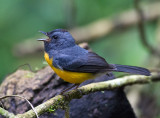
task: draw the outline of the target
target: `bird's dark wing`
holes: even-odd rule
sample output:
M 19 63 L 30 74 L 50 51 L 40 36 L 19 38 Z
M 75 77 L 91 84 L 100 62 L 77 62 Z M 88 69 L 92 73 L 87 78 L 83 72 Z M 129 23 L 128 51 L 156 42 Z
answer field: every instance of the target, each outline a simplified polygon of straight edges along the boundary
M 62 62 L 62 58 L 59 64 L 58 65 L 64 70 L 75 72 L 80 72 L 91 73 L 95 73 L 102 72 L 111 71 L 115 69 L 114 66 L 111 65 L 106 62 L 105 59 L 92 52 L 88 52 L 85 56 L 79 56 L 75 58 L 71 59 L 72 58 L 68 57 L 68 60 L 66 56 L 65 59 L 64 58 Z

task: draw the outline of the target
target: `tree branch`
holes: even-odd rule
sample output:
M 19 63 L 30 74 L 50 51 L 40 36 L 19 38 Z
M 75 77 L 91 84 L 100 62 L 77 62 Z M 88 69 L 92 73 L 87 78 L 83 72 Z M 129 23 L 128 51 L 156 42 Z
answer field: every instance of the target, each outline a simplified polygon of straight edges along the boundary
M 32 104 L 25 98 L 21 96 L 17 95 L 5 95 L 7 96 L 0 97 L 0 100 L 10 97 L 18 97 L 22 99 L 26 99 L 25 100 L 31 107 L 35 114 L 37 118 L 39 118 L 37 113 Z
M 100 37 L 107 35 L 114 31 L 116 29 L 120 27 L 127 27 L 132 26 L 138 23 L 139 21 L 139 16 L 137 12 L 138 11 L 134 9 L 134 10 L 132 9 L 119 14 L 120 15 L 109 17 L 111 18 L 103 18 L 99 20 L 93 22 L 84 26 L 79 27 L 71 29 L 70 31 L 71 33 L 78 43 L 83 42 L 87 42 L 92 41 L 99 38 Z M 148 4 L 141 8 L 142 11 L 143 9 L 143 14 L 146 21 L 150 21 L 155 19 L 159 17 L 160 15 L 160 6 L 159 8 L 160 2 L 154 2 L 149 4 Z
M 108 81 L 101 82 L 89 84 L 81 87 L 76 90 L 68 91 L 70 92 L 65 93 L 65 95 L 60 95 L 56 96 L 45 102 L 34 108 L 37 112 L 39 116 L 40 115 L 44 113 L 49 109 L 51 108 L 55 111 L 60 108 L 64 108 L 62 107 L 67 103 L 65 102 L 69 102 L 73 99 L 78 99 L 82 97 L 83 95 L 87 95 L 87 94 L 99 91 L 110 90 L 116 89 L 117 88 L 126 86 L 136 84 L 144 84 L 153 82 L 158 81 L 160 81 L 160 73 L 152 73 L 152 76 L 133 75 L 123 77 Z M 23 113 L 25 114 L 19 114 L 15 117 L 20 118 L 35 118 L 36 116 L 33 110 L 28 110 L 30 111 Z M 0 114 L 2 114 L 1 112 Z
M 114 31 L 115 31 L 115 29 L 123 27 L 129 27 L 134 25 L 138 23 L 139 19 L 138 15 L 135 9 L 134 10 L 132 9 L 111 17 L 107 18 L 103 18 L 88 24 L 84 26 L 80 26 L 69 30 L 75 39 L 77 43 L 85 42 L 89 42 L 97 39 L 101 39 L 99 38 L 107 35 Z M 13 50 L 15 55 L 18 56 L 23 56 L 29 54 L 33 54 L 38 51 L 43 49 L 43 45 L 32 40 L 27 40 L 24 42 L 20 43 L 16 45 L 15 46 Z M 142 8 L 144 15 L 146 21 L 152 21 L 160 17 L 160 2 L 155 2 L 153 3 L 147 4 L 146 6 Z
M 12 113 L 11 113 L 4 109 L 0 107 L 0 114 L 6 118 L 15 118 L 16 116 Z
M 139 21 L 138 24 L 138 28 L 140 36 L 141 41 L 144 46 L 148 49 L 150 53 L 155 55 L 160 56 L 160 55 L 159 51 L 150 44 L 149 43 L 147 40 L 146 34 L 145 31 L 145 19 L 146 21 L 145 16 L 141 7 L 140 6 L 140 0 L 134 0 L 134 4 L 136 9 L 139 20 L 137 21 Z

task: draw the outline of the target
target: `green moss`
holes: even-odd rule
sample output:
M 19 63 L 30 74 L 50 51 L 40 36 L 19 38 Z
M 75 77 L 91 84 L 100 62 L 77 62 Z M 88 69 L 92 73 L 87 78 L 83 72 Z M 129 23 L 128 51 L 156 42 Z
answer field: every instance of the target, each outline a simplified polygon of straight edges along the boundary
M 56 109 L 55 108 L 54 106 L 51 106 L 48 110 L 47 112 L 52 113 L 54 113 Z
M 53 107 L 52 105 L 47 111 L 47 112 L 52 113 L 54 113 L 58 108 L 63 109 L 64 109 L 65 103 L 65 101 L 63 100 L 60 99 L 62 98 L 58 98 Z

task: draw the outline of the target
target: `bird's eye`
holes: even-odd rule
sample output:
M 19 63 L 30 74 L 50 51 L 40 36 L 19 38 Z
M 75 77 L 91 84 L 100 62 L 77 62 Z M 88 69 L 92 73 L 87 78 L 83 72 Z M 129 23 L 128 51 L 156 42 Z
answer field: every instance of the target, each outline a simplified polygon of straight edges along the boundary
M 52 37 L 52 38 L 57 39 L 59 38 L 57 37 L 59 36 L 55 35 L 53 36 Z

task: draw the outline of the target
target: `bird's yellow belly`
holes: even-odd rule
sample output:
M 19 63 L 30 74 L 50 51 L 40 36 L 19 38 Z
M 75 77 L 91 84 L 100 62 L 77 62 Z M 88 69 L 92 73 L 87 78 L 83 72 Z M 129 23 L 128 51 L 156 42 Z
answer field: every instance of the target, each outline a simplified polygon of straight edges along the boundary
M 91 73 L 86 73 L 74 72 L 62 70 L 57 68 L 52 65 L 53 59 L 50 59 L 47 53 L 45 52 L 44 56 L 46 61 L 47 61 L 47 62 L 51 67 L 57 75 L 65 81 L 66 81 L 70 83 L 78 84 L 84 82 L 86 80 L 94 78 L 94 75 Z

